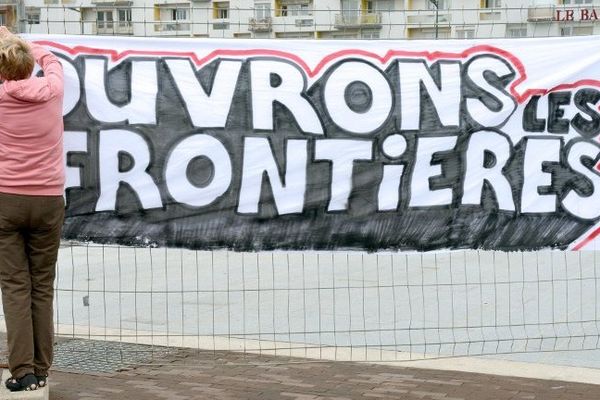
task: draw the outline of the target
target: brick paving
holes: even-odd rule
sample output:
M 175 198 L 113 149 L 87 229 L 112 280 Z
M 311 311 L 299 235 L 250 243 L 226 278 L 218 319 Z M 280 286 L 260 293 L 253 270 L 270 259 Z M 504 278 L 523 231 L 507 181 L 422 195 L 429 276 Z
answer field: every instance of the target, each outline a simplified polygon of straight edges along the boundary
M 292 400 L 400 399 L 431 400 L 536 400 L 563 400 L 600 399 L 600 386 L 566 382 L 507 377 L 450 371 L 442 371 L 348 362 L 308 362 L 304 360 L 281 357 L 224 352 L 183 350 L 144 365 L 134 365 L 120 371 L 111 373 L 87 373 L 63 370 L 53 370 L 50 380 L 51 385 L 50 400 L 132 399 L 141 400 L 228 399 L 269 400 L 273 399 Z M 0 337 L 0 358 L 5 358 L 6 354 L 4 337 Z
M 200 399 L 312 400 L 317 399 L 339 400 L 352 399 L 416 399 L 448 400 L 471 399 L 475 400 L 560 399 L 572 400 L 600 398 L 600 386 L 584 384 L 506 377 L 458 372 L 429 370 L 345 362 L 292 363 L 274 364 L 278 359 L 274 357 L 220 353 L 215 361 L 213 352 L 201 353 L 195 352 L 184 359 L 176 359 L 162 365 L 145 365 L 109 374 L 83 374 L 55 371 L 51 377 L 50 399 L 59 400 L 84 399 L 165 399 L 169 400 Z

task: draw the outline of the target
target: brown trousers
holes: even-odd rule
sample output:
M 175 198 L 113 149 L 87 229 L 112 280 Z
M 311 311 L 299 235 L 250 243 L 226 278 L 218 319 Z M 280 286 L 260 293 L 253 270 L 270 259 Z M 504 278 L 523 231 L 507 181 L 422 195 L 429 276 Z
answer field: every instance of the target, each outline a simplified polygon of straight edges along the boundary
M 46 375 L 52 363 L 53 355 L 53 300 L 56 263 L 64 215 L 64 201 L 62 196 L 31 196 L 0 193 L 0 285 L 6 324 L 9 355 L 9 368 L 13 377 L 19 378 L 28 373 L 39 375 Z

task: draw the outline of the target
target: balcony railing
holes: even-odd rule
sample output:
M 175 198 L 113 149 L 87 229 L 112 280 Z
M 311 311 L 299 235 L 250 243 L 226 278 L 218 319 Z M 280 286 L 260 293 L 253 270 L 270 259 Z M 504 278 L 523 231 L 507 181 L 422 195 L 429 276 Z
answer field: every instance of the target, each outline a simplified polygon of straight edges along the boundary
M 228 20 L 222 20 L 214 22 L 213 21 L 212 28 L 214 30 L 220 31 L 224 30 L 228 30 L 232 27 L 231 26 Z
M 190 22 L 170 21 L 155 22 L 154 29 L 155 32 L 178 32 L 185 31 L 190 32 Z
M 553 6 L 543 6 L 539 7 L 529 7 L 528 12 L 528 16 L 527 21 L 532 22 L 549 22 L 554 19 L 555 11 Z
M 272 18 L 270 17 L 267 17 L 263 18 L 251 18 L 249 19 L 249 23 L 248 30 L 252 32 L 270 32 L 272 29 Z
M 133 5 L 133 1 L 129 0 L 130 1 L 124 0 L 91 0 L 89 1 L 93 4 L 108 4 L 113 5 L 116 7 L 114 8 L 130 7 Z M 61 0 L 63 4 L 67 1 L 73 3 L 79 2 L 76 0 Z
M 425 13 L 420 11 L 419 12 L 407 15 L 407 23 L 410 25 L 436 25 L 436 15 L 435 11 L 429 11 Z M 437 16 L 437 24 L 446 24 L 451 22 L 451 14 L 446 10 L 440 10 Z
M 381 27 L 381 13 L 370 13 L 366 14 L 335 14 L 335 28 L 340 29 L 348 28 L 369 27 Z
M 295 21 L 295 26 L 298 27 L 312 27 L 314 24 L 314 19 L 310 18 L 297 18 Z
M 97 21 L 95 25 L 95 30 L 94 34 L 104 35 L 102 34 L 111 35 L 133 35 L 133 25 L 131 21 Z

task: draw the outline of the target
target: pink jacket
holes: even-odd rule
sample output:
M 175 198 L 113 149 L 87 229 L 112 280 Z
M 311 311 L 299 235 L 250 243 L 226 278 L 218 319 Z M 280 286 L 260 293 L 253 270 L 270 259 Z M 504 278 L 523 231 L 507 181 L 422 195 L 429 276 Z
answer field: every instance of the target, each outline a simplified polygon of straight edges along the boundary
M 0 87 L 0 192 L 27 195 L 62 195 L 64 190 L 63 128 L 62 108 L 64 84 L 62 65 L 54 55 L 42 47 L 32 44 L 31 47 L 34 58 L 44 73 L 44 77 L 35 77 L 18 81 L 5 81 Z

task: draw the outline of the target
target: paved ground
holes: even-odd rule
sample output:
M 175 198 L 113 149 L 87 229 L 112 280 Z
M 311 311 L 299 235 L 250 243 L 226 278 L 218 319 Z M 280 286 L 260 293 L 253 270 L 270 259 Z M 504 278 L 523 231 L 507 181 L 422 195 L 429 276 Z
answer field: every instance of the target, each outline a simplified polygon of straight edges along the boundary
M 443 400 L 466 399 L 480 400 L 529 399 L 562 399 L 571 400 L 600 398 L 600 386 L 581 384 L 500 377 L 496 376 L 336 362 L 287 364 L 283 365 L 254 365 L 275 360 L 271 358 L 225 354 L 219 361 L 212 360 L 212 352 L 205 358 L 185 359 L 186 366 L 178 365 L 175 359 L 173 365 L 145 366 L 112 374 L 97 375 L 57 372 L 53 373 L 50 399 L 59 400 L 82 399 L 139 399 L 143 400 L 164 399 L 174 400 L 193 399 L 296 399 L 300 400 L 319 399 L 424 399 Z
M 600 398 L 600 386 L 552 381 L 525 379 L 446 371 L 439 371 L 345 362 L 305 362 L 301 360 L 225 352 L 183 350 L 166 355 L 162 354 L 150 363 L 132 366 L 118 372 L 102 373 L 71 371 L 56 369 L 51 376 L 50 400 L 128 399 L 145 400 L 224 399 L 288 400 L 331 399 L 413 399 L 456 400 L 461 399 L 484 400 L 535 399 L 546 400 L 559 399 L 572 400 Z M 5 339 L 0 335 L 0 361 L 6 358 Z

